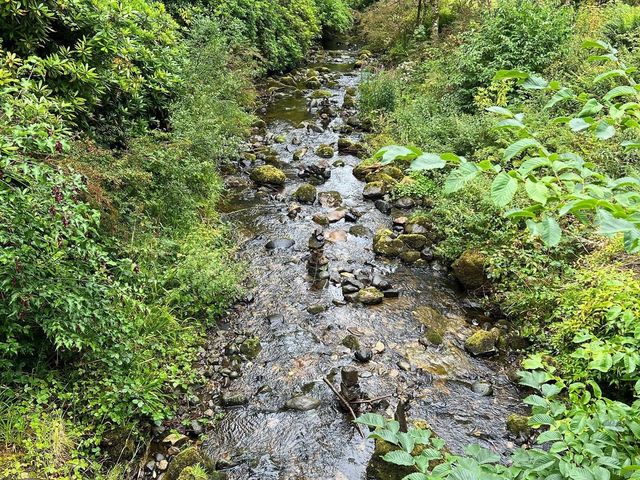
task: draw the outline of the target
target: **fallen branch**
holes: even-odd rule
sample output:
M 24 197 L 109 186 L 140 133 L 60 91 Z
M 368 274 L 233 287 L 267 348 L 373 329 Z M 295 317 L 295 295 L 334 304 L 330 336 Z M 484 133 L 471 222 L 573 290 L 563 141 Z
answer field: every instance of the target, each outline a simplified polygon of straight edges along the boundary
M 323 378 L 324 383 L 326 383 L 329 387 L 339 399 L 344 406 L 348 409 L 354 421 L 357 419 L 356 415 L 348 401 L 339 393 L 327 378 Z M 359 424 L 355 423 L 356 428 L 361 437 L 365 439 L 365 437 L 359 426 Z

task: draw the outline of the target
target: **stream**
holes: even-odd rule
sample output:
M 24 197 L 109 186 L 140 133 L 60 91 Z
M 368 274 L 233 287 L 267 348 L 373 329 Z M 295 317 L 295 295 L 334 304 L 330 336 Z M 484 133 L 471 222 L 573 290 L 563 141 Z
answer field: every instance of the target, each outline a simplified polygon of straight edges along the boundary
M 372 411 L 393 417 L 399 399 L 408 402 L 407 418 L 424 419 L 454 452 L 461 452 L 467 443 L 479 443 L 503 455 L 514 446 L 504 426 L 508 414 L 519 411 L 520 393 L 509 377 L 510 366 L 504 358 L 474 358 L 464 351 L 464 341 L 484 320 L 467 307 L 471 302 L 460 293 L 445 267 L 433 263 L 422 266 L 409 266 L 376 256 L 371 248 L 374 231 L 392 226 L 392 219 L 362 197 L 363 185 L 351 172 L 361 159 L 338 152 L 336 145 L 340 135 L 359 142 L 363 132 L 343 126 L 356 112 L 353 107 L 343 108 L 346 91 L 359 85 L 363 74 L 355 66 L 357 51 L 330 49 L 307 67 L 321 72 L 322 88 L 330 93 L 328 100 L 312 101 L 313 89 L 276 89 L 262 116 L 267 128 L 252 138 L 256 148 L 266 143 L 278 156 L 268 160 L 287 174 L 283 189 L 258 188 L 247 181 L 247 172 L 263 161 L 246 162 L 243 170 L 227 180 L 229 192 L 221 207 L 224 219 L 236 228 L 240 241 L 239 259 L 248 265 L 251 284 L 246 301 L 235 308 L 219 326 L 218 349 L 223 351 L 228 338 L 258 336 L 262 347 L 257 357 L 242 363 L 217 394 L 226 406 L 220 420 L 210 429 L 204 447 L 209 456 L 223 466 L 230 479 L 259 479 L 358 480 L 367 478 L 366 468 L 373 451 L 373 441 L 362 439 L 334 394 L 322 380 L 328 376 L 338 388 L 341 367 L 357 367 L 360 387 L 366 399 L 384 398 L 369 405 Z M 353 214 L 324 226 L 317 224 L 312 217 L 333 212 L 337 206 L 301 205 L 296 216 L 291 195 L 305 180 L 298 175 L 303 168 L 315 165 L 325 166 L 331 177 L 317 184 L 318 192 L 339 192 L 340 205 Z M 361 277 L 383 276 L 400 295 L 373 306 L 344 301 L 340 279 L 351 274 Z M 309 237 L 320 228 L 326 240 L 324 255 L 328 260 L 328 282 L 315 281 L 308 275 Z M 421 314 L 439 314 L 447 328 L 441 345 L 425 345 Z M 369 362 L 359 362 L 342 341 L 348 336 L 376 352 Z M 286 403 L 300 394 L 313 401 L 308 409 L 284 408 Z M 337 150 L 333 158 L 321 158 L 314 153 L 320 144 L 330 144 Z M 307 147 L 308 151 L 300 160 L 294 160 L 294 151 Z

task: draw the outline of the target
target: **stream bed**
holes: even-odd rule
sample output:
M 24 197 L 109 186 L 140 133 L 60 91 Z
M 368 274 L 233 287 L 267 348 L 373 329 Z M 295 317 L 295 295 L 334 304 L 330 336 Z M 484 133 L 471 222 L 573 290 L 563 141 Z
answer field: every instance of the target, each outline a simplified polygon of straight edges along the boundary
M 229 192 L 221 208 L 224 220 L 234 225 L 240 238 L 239 259 L 247 263 L 250 277 L 248 300 L 235 308 L 221 324 L 217 342 L 234 335 L 259 337 L 261 350 L 252 360 L 243 362 L 234 378 L 227 378 L 220 394 L 225 405 L 223 417 L 209 430 L 204 449 L 232 479 L 364 480 L 374 441 L 362 439 L 334 394 L 323 381 L 326 376 L 338 384 L 342 367 L 357 367 L 362 394 L 369 399 L 383 398 L 369 406 L 378 413 L 392 417 L 399 401 L 407 402 L 409 419 L 424 419 L 455 453 L 469 443 L 479 443 L 501 454 L 514 447 L 504 425 L 508 415 L 519 410 L 520 393 L 509 377 L 509 368 L 504 359 L 477 359 L 464 352 L 464 340 L 477 329 L 479 320 L 465 308 L 469 303 L 456 288 L 445 267 L 434 264 L 415 267 L 377 257 L 371 248 L 374 231 L 391 227 L 391 218 L 362 197 L 364 184 L 351 173 L 360 160 L 356 156 L 339 153 L 336 144 L 341 135 L 358 142 L 363 133 L 343 125 L 357 113 L 353 105 L 343 109 L 346 91 L 352 91 L 362 80 L 362 72 L 354 67 L 358 53 L 347 50 L 326 51 L 310 69 L 319 69 L 327 100 L 312 101 L 314 89 L 276 89 L 262 116 L 266 128 L 253 139 L 256 145 L 267 144 L 278 157 L 269 161 L 285 172 L 287 179 L 282 189 L 257 188 L 247 181 L 247 174 L 259 159 L 228 180 Z M 367 306 L 357 302 L 345 302 L 339 279 L 346 275 L 383 276 L 400 295 L 396 298 L 385 298 L 382 304 Z M 324 166 L 331 176 L 317 186 L 318 192 L 339 192 L 338 206 L 294 205 L 291 195 L 306 180 L 298 176 L 303 169 L 315 165 Z M 328 281 L 320 282 L 310 278 L 306 264 L 310 254 L 307 240 L 319 228 L 326 239 L 324 255 L 328 260 Z M 423 315 L 439 315 L 447 330 L 440 345 L 425 345 Z M 344 345 L 346 337 L 375 352 L 366 364 L 355 359 L 353 350 Z M 353 214 L 324 226 L 312 220 L 335 210 L 339 205 Z M 320 144 L 330 144 L 337 150 L 333 158 L 321 158 L 314 153 Z M 302 395 L 307 404 L 284 408 L 289 400 Z M 306 148 L 308 153 L 294 161 L 294 152 Z

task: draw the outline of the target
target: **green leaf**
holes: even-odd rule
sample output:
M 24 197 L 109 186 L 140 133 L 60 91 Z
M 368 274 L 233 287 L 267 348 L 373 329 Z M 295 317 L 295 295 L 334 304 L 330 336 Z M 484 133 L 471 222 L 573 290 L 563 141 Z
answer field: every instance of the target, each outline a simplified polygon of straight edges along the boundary
M 590 98 L 584 105 L 580 112 L 575 116 L 583 118 L 586 117 L 591 117 L 598 113 L 603 107 L 603 105 L 599 103 L 595 98 Z
M 561 239 L 562 231 L 557 221 L 553 217 L 549 216 L 545 216 L 539 224 L 538 232 L 540 237 L 547 247 L 552 247 L 558 245 Z
M 514 116 L 513 112 L 510 110 L 506 108 L 498 106 L 492 106 L 485 109 L 489 112 L 501 115 L 506 117 L 513 118 Z
M 593 120 L 589 118 L 583 118 L 577 117 L 579 118 L 574 118 L 569 121 L 569 126 L 573 132 L 578 132 L 583 131 L 591 127 L 593 123 Z
M 472 457 L 480 464 L 486 464 L 499 462 L 500 456 L 488 449 L 476 444 L 473 444 L 468 446 L 465 450 L 466 454 Z
M 525 89 L 536 90 L 541 90 L 547 87 L 549 83 L 544 78 L 537 76 L 533 75 L 529 75 L 524 81 L 522 85 Z
M 500 70 L 494 75 L 493 80 L 495 81 L 513 79 L 524 80 L 528 78 L 529 74 L 526 72 L 518 70 Z
M 528 424 L 534 426 L 549 425 L 553 424 L 554 420 L 550 415 L 546 414 L 534 414 L 536 415 L 532 415 L 529 419 Z
M 378 414 L 370 413 L 365 413 L 357 418 L 354 422 L 366 425 L 370 427 L 384 427 L 385 423 L 384 417 Z
M 396 465 L 407 466 L 413 466 L 415 463 L 414 457 L 405 451 L 399 450 L 389 452 L 382 457 L 386 462 L 391 463 Z
M 370 438 L 379 439 L 383 440 L 386 442 L 391 443 L 398 446 L 399 441 L 396 433 L 393 432 L 387 429 L 378 429 L 369 435 Z
M 609 236 L 624 232 L 635 230 L 637 228 L 635 224 L 625 219 L 619 218 L 616 217 L 606 210 L 602 209 L 598 209 L 596 216 L 596 223 L 599 227 L 600 233 L 604 235 Z
M 575 95 L 571 89 L 566 87 L 564 87 L 554 94 L 544 107 L 544 109 L 549 109 L 556 105 L 557 103 L 575 98 Z
M 606 140 L 614 136 L 616 132 L 615 127 L 611 125 L 605 120 L 601 120 L 597 125 L 595 131 L 595 137 L 601 140 Z
M 410 165 L 411 170 L 427 170 L 438 169 L 442 168 L 446 166 L 446 162 L 440 157 L 442 156 L 432 153 L 423 153 L 412 161 L 411 166 Z
M 450 172 L 445 182 L 443 190 L 445 194 L 453 193 L 461 189 L 465 185 L 479 174 L 480 170 L 474 163 L 468 162 L 462 164 L 457 168 Z
M 503 207 L 511 202 L 517 190 L 518 186 L 517 180 L 505 172 L 503 171 L 496 176 L 491 186 L 491 196 L 492 200 L 496 206 Z
M 553 430 L 550 430 L 540 433 L 537 438 L 535 443 L 540 444 L 553 441 L 558 441 L 563 439 L 562 435 L 560 432 Z
M 417 154 L 412 150 L 404 146 L 393 145 L 384 147 L 377 152 L 374 156 L 375 159 L 381 158 L 381 164 L 383 165 L 388 164 L 396 160 L 401 160 L 414 158 Z
M 536 147 L 540 147 L 540 143 L 536 140 L 532 138 L 526 138 L 518 140 L 505 149 L 503 153 L 503 160 L 508 161 L 510 160 L 524 151 L 529 148 Z
M 533 157 L 527 159 L 522 163 L 518 169 L 518 173 L 522 176 L 527 176 L 531 172 L 543 166 L 550 166 L 550 162 L 548 158 L 544 157 Z
M 603 98 L 606 101 L 622 96 L 634 96 L 638 93 L 636 89 L 630 86 L 623 85 L 615 87 L 608 92 Z
M 398 432 L 397 435 L 398 440 L 403 449 L 408 453 L 412 452 L 415 446 L 415 442 L 413 438 L 407 433 L 403 432 Z
M 582 47 L 588 49 L 596 49 L 608 51 L 615 51 L 612 46 L 608 43 L 600 40 L 595 41 L 593 40 L 586 40 L 582 43 Z
M 416 472 L 415 472 L 403 477 L 402 480 L 432 480 L 433 477 L 429 476 L 424 473 Z
M 625 71 L 621 69 L 613 69 L 615 70 L 610 70 L 602 73 L 596 76 L 593 81 L 594 83 L 598 83 L 607 79 L 619 76 L 627 77 L 625 76 L 627 75 Z
M 547 186 L 541 182 L 533 181 L 531 179 L 527 178 L 525 182 L 525 190 L 530 199 L 542 204 L 542 206 L 546 204 L 549 197 L 549 190 Z

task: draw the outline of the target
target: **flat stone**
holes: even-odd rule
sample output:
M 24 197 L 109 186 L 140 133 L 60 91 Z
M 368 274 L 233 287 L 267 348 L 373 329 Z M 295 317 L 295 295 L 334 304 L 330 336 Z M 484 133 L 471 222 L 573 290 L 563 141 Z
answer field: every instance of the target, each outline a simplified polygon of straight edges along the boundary
M 294 397 L 285 403 L 285 408 L 291 410 L 303 411 L 307 411 L 315 409 L 319 407 L 321 403 L 320 400 L 314 398 L 306 395 L 302 395 L 300 396 Z
M 343 242 L 347 241 L 347 233 L 343 230 L 336 230 L 338 231 L 334 231 L 327 233 L 325 237 L 327 241 L 334 243 Z
M 493 388 L 491 384 L 487 382 L 480 381 L 476 381 L 472 386 L 472 391 L 477 394 L 483 396 L 491 396 L 493 393 Z
M 291 239 L 287 239 L 281 238 L 283 239 L 275 239 L 268 242 L 265 246 L 266 249 L 270 250 L 283 249 L 287 249 L 291 247 L 295 244 L 295 241 Z
M 334 223 L 339 221 L 343 219 L 345 217 L 347 210 L 345 209 L 334 209 L 326 214 L 326 217 L 330 223 Z

